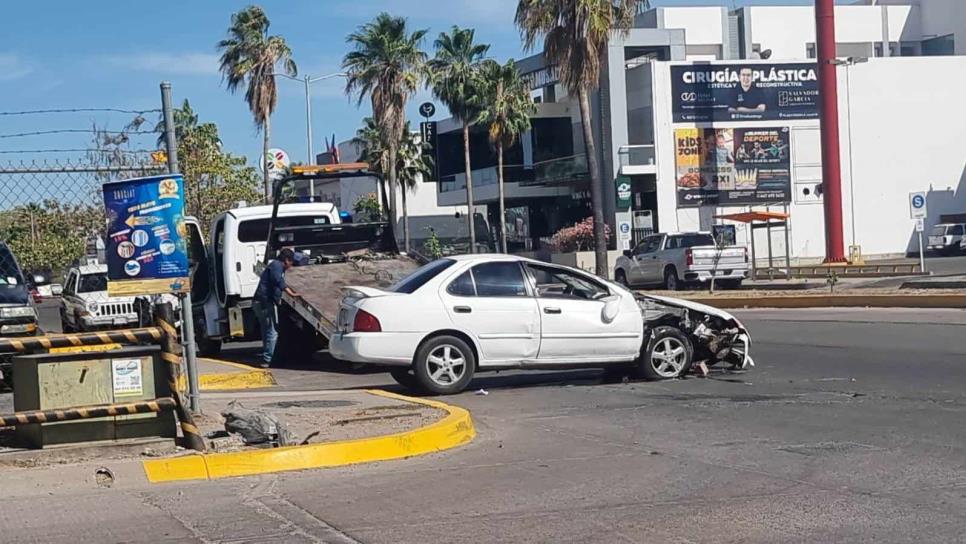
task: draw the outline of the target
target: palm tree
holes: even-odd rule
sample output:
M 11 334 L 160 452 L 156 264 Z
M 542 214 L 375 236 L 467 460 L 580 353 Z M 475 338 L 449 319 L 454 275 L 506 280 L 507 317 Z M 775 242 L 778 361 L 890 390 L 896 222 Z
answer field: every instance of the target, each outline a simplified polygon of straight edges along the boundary
M 186 98 L 180 108 L 176 108 L 172 111 L 176 141 L 181 141 L 185 133 L 194 129 L 198 126 L 199 115 L 195 112 Z M 159 133 L 157 140 L 157 148 L 163 148 L 166 140 L 164 119 L 163 112 L 159 116 L 159 120 L 155 126 L 154 131 Z
M 503 253 L 507 253 L 505 218 L 504 191 L 504 149 L 513 145 L 520 134 L 530 129 L 530 115 L 536 112 L 536 107 L 531 98 L 529 89 L 522 79 L 512 58 L 504 66 L 494 61 L 484 61 L 480 76 L 480 92 L 479 97 L 481 110 L 476 121 L 480 124 L 488 127 L 489 140 L 497 149 L 498 176 L 500 247 Z
M 477 88 L 479 67 L 489 49 L 489 45 L 474 43 L 475 31 L 454 26 L 449 34 L 442 32 L 434 43 L 436 54 L 429 64 L 432 76 L 432 89 L 435 96 L 447 106 L 452 116 L 463 124 L 465 174 L 468 211 L 468 227 L 470 235 L 470 253 L 475 252 L 476 240 L 474 218 L 474 202 L 470 155 L 470 126 L 479 114 Z
M 389 205 L 391 222 L 395 223 L 397 174 L 396 166 L 399 143 L 403 138 L 405 127 L 405 107 L 408 100 L 417 91 L 425 72 L 426 54 L 419 48 L 427 30 L 409 32 L 405 18 L 393 17 L 386 13 L 381 13 L 371 22 L 363 25 L 347 37 L 347 42 L 355 48 L 344 56 L 342 66 L 347 74 L 346 95 L 356 95 L 358 105 L 368 96 L 371 101 L 373 116 L 386 145 L 390 199 Z M 403 228 L 404 232 L 405 250 L 409 251 L 408 217 L 404 214 Z
M 613 31 L 628 31 L 641 0 L 519 0 L 515 18 L 527 48 L 531 48 L 542 38 L 547 61 L 558 66 L 561 81 L 566 85 L 571 95 L 578 97 L 587 157 L 591 179 L 591 198 L 593 211 L 596 269 L 597 275 L 607 277 L 608 271 L 606 236 L 603 209 L 603 181 L 591 124 L 589 95 L 598 85 L 603 54 Z
M 404 125 L 403 139 L 398 144 L 396 163 L 397 179 L 401 187 L 402 205 L 406 242 L 410 243 L 410 233 L 408 225 L 408 212 L 407 193 L 415 191 L 420 176 L 427 176 L 431 174 L 433 166 L 432 158 L 426 151 L 428 144 L 421 142 L 412 131 L 408 120 Z M 360 160 L 369 164 L 371 169 L 385 176 L 389 164 L 388 147 L 383 141 L 379 130 L 375 122 L 371 117 L 366 117 L 362 128 L 358 129 L 352 142 L 361 148 Z M 381 185 L 380 189 L 384 202 L 386 197 L 385 187 Z
M 297 75 L 297 67 L 291 57 L 292 53 L 284 38 L 268 34 L 270 23 L 264 11 L 259 6 L 250 6 L 232 15 L 231 24 L 228 30 L 229 37 L 218 42 L 217 47 L 222 53 L 220 60 L 220 69 L 229 92 L 234 93 L 243 83 L 247 83 L 245 98 L 257 127 L 263 130 L 263 160 L 267 157 L 270 146 L 270 118 L 277 104 L 277 93 L 275 77 L 276 66 L 281 64 L 284 73 L 293 77 Z M 271 186 L 268 169 L 264 168 L 263 173 L 266 200 L 271 200 Z

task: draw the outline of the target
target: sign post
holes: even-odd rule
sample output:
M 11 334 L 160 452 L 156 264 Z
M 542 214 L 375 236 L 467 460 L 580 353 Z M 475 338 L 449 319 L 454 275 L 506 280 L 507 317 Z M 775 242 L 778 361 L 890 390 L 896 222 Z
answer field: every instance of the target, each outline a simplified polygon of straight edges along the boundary
M 926 271 L 924 256 L 924 245 L 923 241 L 924 221 L 927 216 L 926 196 L 926 192 L 913 192 L 909 194 L 910 204 L 910 217 L 916 221 L 916 230 L 918 238 L 919 247 L 920 265 L 921 270 L 924 274 Z

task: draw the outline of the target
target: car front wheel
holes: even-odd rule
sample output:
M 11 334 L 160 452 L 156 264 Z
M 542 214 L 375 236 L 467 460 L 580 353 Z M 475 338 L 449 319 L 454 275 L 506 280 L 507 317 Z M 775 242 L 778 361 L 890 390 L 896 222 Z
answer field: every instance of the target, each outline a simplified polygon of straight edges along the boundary
M 677 378 L 687 373 L 691 366 L 693 355 L 693 348 L 689 340 L 679 329 L 667 325 L 654 329 L 640 360 L 640 371 L 645 378 L 653 380 L 660 380 Z
M 415 377 L 420 387 L 429 392 L 442 395 L 459 393 L 467 387 L 474 375 L 476 362 L 474 354 L 470 347 L 461 339 L 453 336 L 443 335 L 428 339 L 417 351 L 413 366 Z

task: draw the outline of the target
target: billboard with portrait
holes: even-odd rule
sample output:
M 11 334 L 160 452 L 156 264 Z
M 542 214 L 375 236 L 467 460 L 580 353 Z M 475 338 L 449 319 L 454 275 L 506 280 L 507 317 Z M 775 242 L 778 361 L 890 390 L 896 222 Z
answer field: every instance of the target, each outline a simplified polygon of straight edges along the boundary
M 672 110 L 674 122 L 696 122 L 791 120 L 818 119 L 818 93 L 817 64 L 805 63 L 787 63 L 771 64 L 750 63 L 746 64 L 692 64 L 671 66 L 672 90 Z
M 790 202 L 791 192 L 789 127 L 766 127 L 762 128 L 688 128 L 675 130 L 676 182 L 679 207 L 691 207 L 706 205 L 726 206 Z

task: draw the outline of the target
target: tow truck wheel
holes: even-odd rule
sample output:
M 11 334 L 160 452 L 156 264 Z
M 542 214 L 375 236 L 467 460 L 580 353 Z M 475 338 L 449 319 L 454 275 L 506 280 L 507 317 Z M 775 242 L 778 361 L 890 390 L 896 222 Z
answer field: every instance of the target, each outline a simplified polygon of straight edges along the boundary
M 198 354 L 204 357 L 215 357 L 219 355 L 223 345 L 221 340 L 212 339 L 204 335 L 196 336 L 196 343 L 198 351 Z
M 409 389 L 419 389 L 419 383 L 416 377 L 413 373 L 411 367 L 391 367 L 389 371 L 394 380 L 399 384 Z
M 639 362 L 639 369 L 645 378 L 653 380 L 660 380 L 677 378 L 686 374 L 690 369 L 693 358 L 693 348 L 687 337 L 679 329 L 669 326 L 655 328 Z

